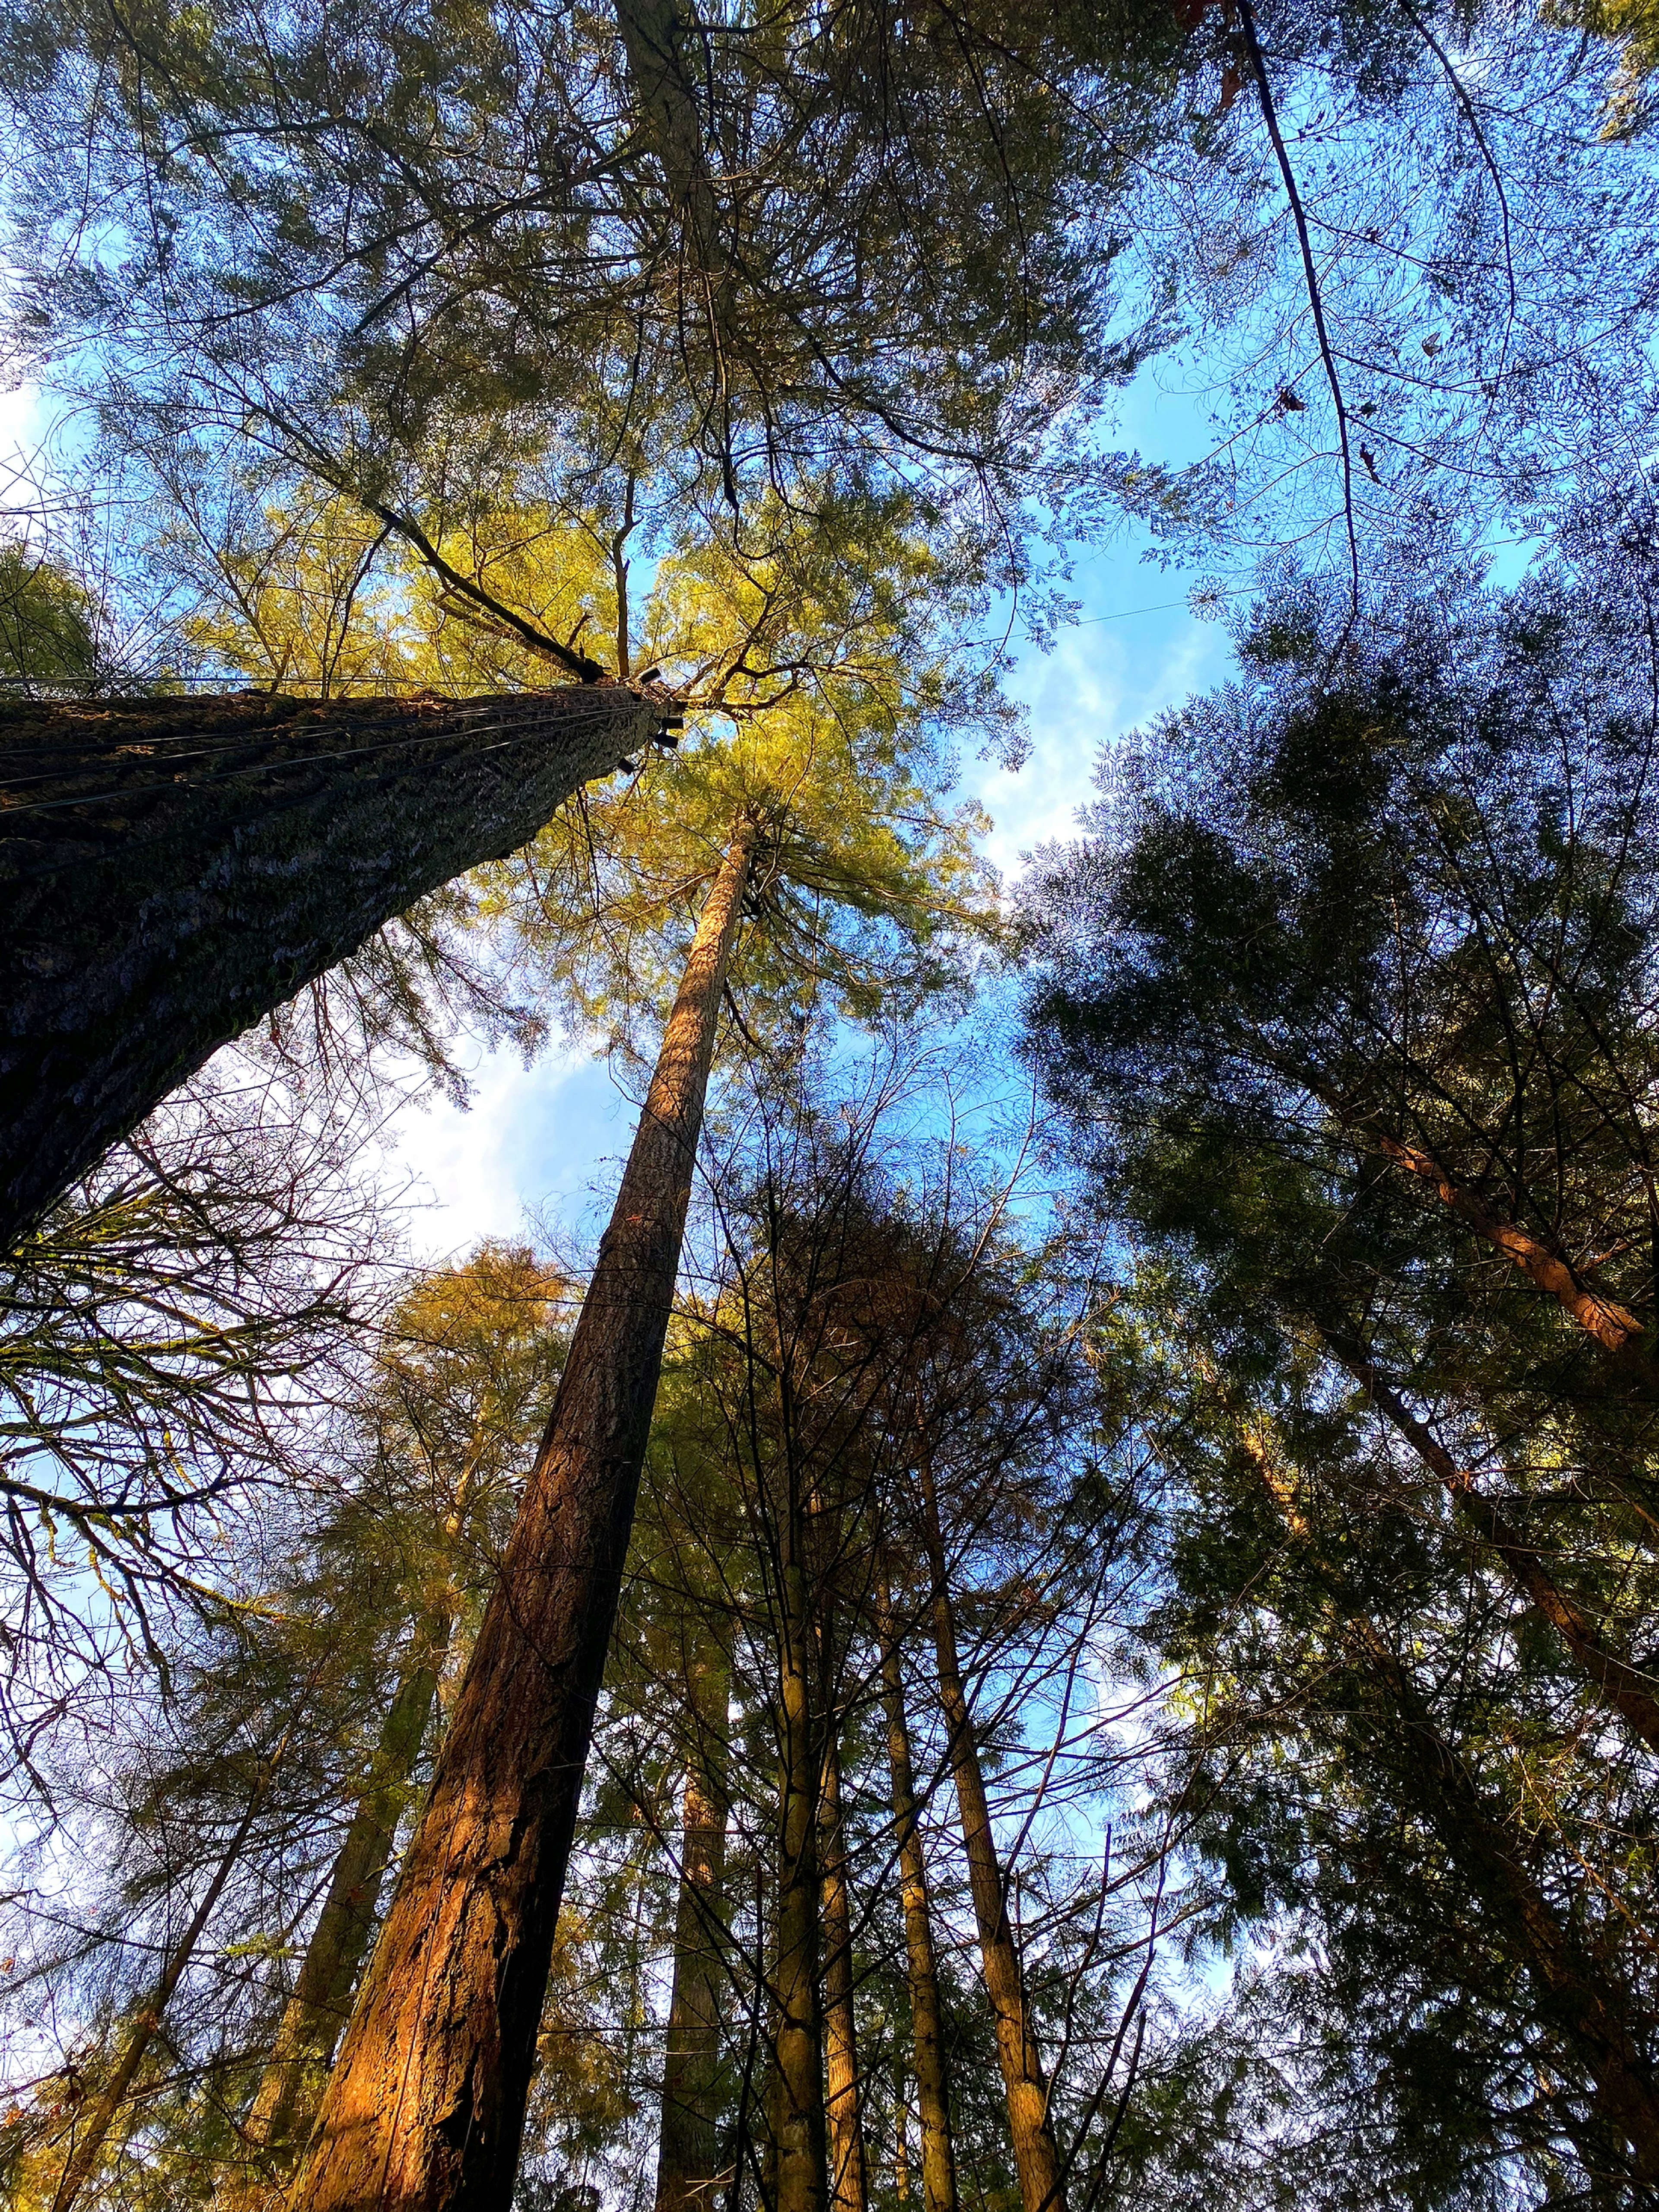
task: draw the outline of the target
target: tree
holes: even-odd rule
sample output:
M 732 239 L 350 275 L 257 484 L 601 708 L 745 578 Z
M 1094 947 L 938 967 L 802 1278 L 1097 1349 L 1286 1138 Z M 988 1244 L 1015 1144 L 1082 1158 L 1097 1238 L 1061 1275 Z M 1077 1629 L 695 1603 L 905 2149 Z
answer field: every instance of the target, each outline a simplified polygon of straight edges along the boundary
M 535 2034 L 662 1357 L 720 1009 L 731 978 L 759 991 L 789 988 L 789 937 L 810 936 L 827 982 L 856 1001 L 886 915 L 900 956 L 945 926 L 935 878 L 966 876 L 958 825 L 939 820 L 878 716 L 833 718 L 823 702 L 788 699 L 727 746 L 689 747 L 647 793 L 678 833 L 652 839 L 652 859 L 684 870 L 669 889 L 675 904 L 700 878 L 708 887 L 665 1027 L 623 1183 L 587 1291 L 547 1431 L 460 1691 L 428 1801 L 324 2101 L 295 2200 L 315 2207 L 356 2202 L 368 2176 L 408 2203 L 464 2203 L 507 2186 L 515 2166 Z M 732 966 L 744 908 L 750 901 L 778 925 L 757 931 L 747 962 Z M 836 936 L 837 908 L 876 930 Z M 622 895 L 648 914 L 648 893 L 634 883 Z
M 668 702 L 617 687 L 508 699 L 327 705 L 270 697 L 118 699 L 101 707 L 17 706 L 0 710 L 0 745 L 15 797 L 7 808 L 9 896 L 0 1064 L 0 1235 L 13 1242 L 65 1188 L 227 1041 L 361 946 L 383 923 L 464 871 L 526 842 L 586 778 L 607 775 L 662 728 Z

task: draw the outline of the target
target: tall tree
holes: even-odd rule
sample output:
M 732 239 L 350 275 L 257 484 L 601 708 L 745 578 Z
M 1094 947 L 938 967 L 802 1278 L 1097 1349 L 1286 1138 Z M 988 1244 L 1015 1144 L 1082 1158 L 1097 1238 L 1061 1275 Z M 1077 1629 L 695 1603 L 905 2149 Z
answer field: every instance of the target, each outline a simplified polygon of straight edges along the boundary
M 651 840 L 676 905 L 699 877 L 708 886 L 661 1042 L 615 1209 L 595 1267 L 545 1436 L 461 1687 L 428 1799 L 323 2104 L 295 2201 L 315 2208 L 356 2203 L 369 2185 L 408 2207 L 490 2202 L 511 2184 L 562 1886 L 662 1358 L 720 1011 L 730 981 L 747 981 L 753 992 L 790 988 L 789 944 L 810 930 L 828 984 L 853 997 L 873 973 L 884 925 L 902 966 L 945 925 L 939 885 L 966 873 L 959 829 L 934 812 L 880 720 L 842 721 L 805 699 L 721 745 L 688 749 L 645 795 L 678 836 Z M 776 919 L 732 964 L 748 903 Z M 837 908 L 865 925 L 836 940 Z M 646 916 L 648 894 L 635 882 L 623 894 Z M 796 882 L 817 904 L 808 915 L 792 904 Z

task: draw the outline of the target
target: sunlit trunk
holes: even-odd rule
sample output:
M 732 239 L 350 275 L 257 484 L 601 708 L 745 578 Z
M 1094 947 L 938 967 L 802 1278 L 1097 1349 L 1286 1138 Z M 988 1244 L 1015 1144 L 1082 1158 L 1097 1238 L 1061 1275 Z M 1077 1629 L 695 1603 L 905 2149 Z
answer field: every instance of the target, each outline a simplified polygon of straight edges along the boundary
M 665 2049 L 655 2200 L 656 2212 L 709 2212 L 723 2179 L 719 2153 L 719 2128 L 725 2089 L 720 2023 L 731 1985 L 723 1968 L 721 1938 L 725 1911 L 724 1877 L 728 1802 L 724 1773 L 728 1675 L 724 1658 L 710 1641 L 702 1646 L 693 1664 L 690 1717 L 694 1740 L 685 1781 L 672 1989 Z
M 511 2197 L 558 1911 L 660 1370 L 728 958 L 736 935 L 758 832 L 740 825 L 707 898 L 618 1194 L 564 1368 L 552 1413 L 460 1691 L 429 1795 L 332 2074 L 292 2203 L 319 2212 L 500 2211 Z
M 779 1500 L 775 1521 L 779 1546 L 777 1721 L 780 1753 L 775 1952 L 771 1995 L 775 2013 L 775 2067 L 770 2129 L 776 2172 L 776 2212 L 828 2212 L 829 2193 L 821 1983 L 823 1939 L 818 1838 L 823 1741 L 813 1697 L 814 1624 L 811 1619 L 804 1558 L 804 1515 L 793 1494 Z

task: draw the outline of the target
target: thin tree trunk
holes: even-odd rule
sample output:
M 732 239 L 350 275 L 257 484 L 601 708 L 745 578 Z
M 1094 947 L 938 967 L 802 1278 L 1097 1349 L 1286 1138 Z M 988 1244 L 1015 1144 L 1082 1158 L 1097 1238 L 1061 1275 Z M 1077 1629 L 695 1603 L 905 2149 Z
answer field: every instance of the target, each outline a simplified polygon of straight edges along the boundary
M 854 1996 L 851 1915 L 837 1731 L 832 1720 L 827 1727 L 823 1756 L 820 1826 L 823 1937 L 824 1948 L 824 2034 L 831 2203 L 837 2212 L 866 2212 L 867 2193 Z
M 741 823 L 708 895 L 539 1453 L 457 1702 L 428 1801 L 331 2079 L 291 2203 L 315 2212 L 499 2212 L 511 2197 L 558 1911 L 660 1368 L 724 986 L 759 832 Z
M 818 1838 L 823 1748 L 812 1692 L 814 1633 L 808 1606 L 801 1500 L 794 1494 L 793 1467 L 785 1472 L 791 1489 L 779 1516 L 780 1581 L 778 1608 L 780 1786 L 775 1971 L 772 1994 L 775 2012 L 774 2095 L 770 2132 L 776 2160 L 776 2212 L 828 2212 L 829 2189 L 820 1972 L 823 1940 Z
M 1492 1924 L 1504 1931 L 1530 1980 L 1538 2012 L 1580 2057 L 1595 2085 L 1597 2105 L 1630 2146 L 1637 2174 L 1648 2185 L 1659 2179 L 1659 2086 L 1629 2031 L 1623 1997 L 1579 1951 L 1516 1852 L 1503 1812 L 1492 1807 L 1459 1753 L 1441 1735 L 1414 1682 L 1372 1620 L 1349 1611 L 1346 1623 L 1357 1656 L 1383 1691 L 1399 1728 L 1399 1749 L 1390 1760 L 1398 1786 L 1409 1794 Z M 1285 1473 L 1251 1425 L 1245 1424 L 1244 1438 L 1279 1515 L 1340 1603 L 1340 1577 L 1319 1552 Z
M 892 1625 L 889 1592 L 884 1583 L 878 1592 L 878 1632 L 880 1644 L 894 1816 L 907 1949 L 907 1969 L 921 2134 L 921 2161 L 925 2212 L 957 2212 L 957 2188 L 940 2003 L 923 1845 L 919 1820 L 899 1650 Z
M 244 1814 L 187 1927 L 167 1958 L 159 1978 L 130 2029 L 109 2080 L 76 2134 L 52 2201 L 52 2212 L 70 2212 L 93 2171 L 145 2057 L 161 2027 L 162 2015 L 193 1955 L 195 1948 L 246 1844 L 249 1832 L 267 1796 L 282 1753 L 280 1748 L 264 1765 Z
M 991 2004 L 1024 2212 L 1065 2212 L 1064 2178 L 1049 2118 L 1048 2087 L 1029 2009 L 958 1655 L 954 1616 L 932 1474 L 924 1462 L 919 1469 L 926 1538 L 932 1572 L 933 1621 L 940 1700 L 947 1730 L 949 1762 L 956 1788 L 987 1990 Z
M 900 2207 L 908 2206 L 911 2192 L 911 2174 L 908 2136 L 908 2114 L 906 2094 L 907 2075 L 902 2057 L 896 2057 L 894 2073 L 894 2164 L 893 2173 L 895 2197 Z
M 611 771 L 665 723 L 667 701 L 610 684 L 469 702 L 365 700 L 309 702 L 257 694 L 0 707 L 0 1248 L 12 1244 L 70 1184 L 222 1045 L 361 946 L 384 922 L 465 870 L 526 843 L 580 783 Z
M 721 2049 L 722 2000 L 729 1985 L 721 1966 L 720 1936 L 725 1914 L 724 1875 L 728 1802 L 724 1771 L 727 1697 L 727 1667 L 709 1639 L 693 1664 L 690 1716 L 695 1739 L 685 1778 L 681 1866 L 676 1922 L 674 1972 L 665 2051 L 655 2199 L 656 2212 L 708 2212 L 723 2179 L 719 2153 L 719 2124 L 724 2083 Z
M 1320 1334 L 1330 1349 L 1449 1494 L 1458 1516 L 1493 1553 L 1537 1613 L 1548 1624 L 1602 1701 L 1618 1711 L 1641 1741 L 1659 1753 L 1659 1698 L 1644 1676 L 1604 1646 L 1587 1617 L 1547 1572 L 1537 1550 L 1480 1492 L 1471 1473 L 1460 1466 L 1383 1380 L 1375 1364 L 1351 1337 L 1321 1325 Z
M 438 1614 L 419 1628 L 381 1731 L 370 1777 L 337 1855 L 327 1892 L 247 2122 L 247 2135 L 281 2166 L 307 2138 L 330 2058 L 347 2018 L 375 1923 L 380 1897 L 406 1790 L 424 1741 L 450 1629 L 448 1616 Z
M 1624 1376 L 1646 1395 L 1659 1395 L 1659 1369 L 1655 1369 L 1653 1335 L 1626 1307 L 1586 1285 L 1569 1261 L 1546 1240 L 1493 1211 L 1479 1194 L 1457 1180 L 1431 1152 L 1355 1115 L 1321 1074 L 1304 1069 L 1300 1078 L 1358 1142 L 1368 1141 L 1405 1173 L 1433 1190 L 1444 1206 L 1478 1237 L 1511 1262 L 1559 1304 L 1577 1326 L 1592 1338 Z

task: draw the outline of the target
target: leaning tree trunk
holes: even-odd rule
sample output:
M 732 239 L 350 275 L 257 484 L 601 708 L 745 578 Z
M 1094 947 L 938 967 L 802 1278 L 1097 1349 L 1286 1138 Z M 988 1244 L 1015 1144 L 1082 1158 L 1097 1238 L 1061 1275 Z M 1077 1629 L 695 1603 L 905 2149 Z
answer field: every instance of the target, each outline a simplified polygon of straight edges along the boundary
M 291 2202 L 310 2212 L 500 2212 L 511 2197 L 557 1917 L 660 1368 L 726 975 L 757 839 L 754 825 L 738 825 L 704 908 L 544 1436 L 457 1702 L 432 1787 L 331 2079 Z
M 1462 1467 L 1392 1389 L 1358 1341 L 1342 1329 L 1316 1323 L 1324 1343 L 1447 1491 L 1458 1516 L 1496 1559 L 1538 1618 L 1552 1630 L 1600 1700 L 1617 1711 L 1649 1750 L 1659 1753 L 1659 1702 L 1648 1675 L 1608 1650 L 1589 1618 L 1547 1571 L 1539 1550 L 1481 1491 L 1471 1471 Z
M 958 1653 L 955 1619 L 932 1475 L 924 1462 L 919 1470 L 925 1533 L 933 1582 L 933 1610 L 940 1703 L 946 1725 L 949 1764 L 956 1789 L 987 1992 L 990 2001 L 1024 2212 L 1066 2212 L 1064 2179 L 1048 2113 L 1048 2090 L 1030 2012 Z
M 892 1804 L 906 1940 L 908 1979 L 921 2135 L 921 2163 L 925 2212 L 957 2212 L 957 2189 L 940 2001 L 924 1852 L 919 1820 L 899 1649 L 891 1619 L 890 1595 L 884 1581 L 878 1591 L 878 1621 L 886 1712 Z
M 288 2163 L 307 2135 L 327 2065 L 347 2017 L 374 1927 L 379 1899 L 408 1784 L 425 1737 L 451 1626 L 447 1613 L 430 1618 L 418 1629 L 394 1698 L 384 1721 L 369 1778 L 337 1852 L 327 1892 L 246 2124 L 247 2135 L 278 2167 Z
M 1288 1474 L 1248 1423 L 1243 1438 L 1289 1535 L 1302 1547 L 1342 1618 L 1356 1661 L 1376 1686 L 1389 1717 L 1382 1725 L 1368 1722 L 1362 1706 L 1346 1716 L 1387 1759 L 1398 1786 L 1441 1843 L 1468 1893 L 1480 1902 L 1481 1924 L 1494 1932 L 1528 1976 L 1536 2014 L 1580 2060 L 1595 2087 L 1595 2104 L 1628 2144 L 1635 2172 L 1650 2194 L 1659 2178 L 1659 2083 L 1631 2032 L 1626 1999 L 1563 1923 L 1520 1854 L 1513 1828 L 1501 1807 L 1493 1805 L 1455 1747 L 1441 1734 L 1415 1680 L 1371 1618 L 1343 1603 L 1343 1578 L 1318 1548 Z
M 720 2174 L 719 2130 L 724 2081 L 721 2051 L 722 2001 L 729 1987 L 720 1954 L 725 1911 L 724 1876 L 728 1802 L 725 1772 L 727 1690 L 726 1662 L 710 1640 L 694 1660 L 688 1713 L 693 1736 L 686 1773 L 672 1986 L 666 2040 L 655 2197 L 656 2212 L 712 2212 Z
M 836 2212 L 866 2212 L 867 2192 L 854 1994 L 851 1915 L 839 1747 L 834 1720 L 827 1725 L 820 1808 L 821 1905 L 824 1952 L 824 2033 L 830 2199 Z
M 238 1826 L 182 1935 L 166 1958 L 161 1973 L 129 2029 L 111 2076 L 83 2120 L 79 2122 L 52 2200 L 52 2212 L 70 2212 L 92 2173 L 147 2054 L 161 2027 L 162 2015 L 187 1967 L 220 1897 L 239 1861 L 258 1812 L 264 1802 L 282 1754 L 281 1747 L 265 1764 Z
M 667 697 L 609 684 L 508 698 L 306 701 L 254 693 L 0 708 L 0 1247 L 15 1242 L 66 1188 L 223 1043 L 361 946 L 384 922 L 466 869 L 523 845 L 584 781 L 606 774 L 674 718 Z

